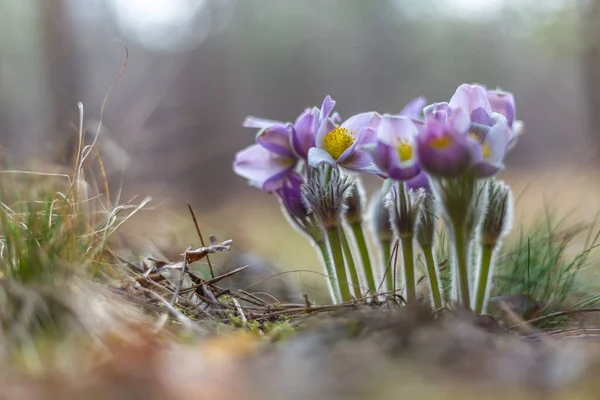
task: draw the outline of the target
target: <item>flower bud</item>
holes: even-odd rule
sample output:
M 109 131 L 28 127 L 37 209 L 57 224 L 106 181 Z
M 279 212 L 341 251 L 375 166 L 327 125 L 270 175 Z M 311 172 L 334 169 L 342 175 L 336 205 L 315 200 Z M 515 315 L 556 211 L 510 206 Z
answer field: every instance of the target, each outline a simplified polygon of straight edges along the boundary
M 481 222 L 486 209 L 487 195 L 487 183 L 482 184 L 477 182 L 476 181 L 472 199 L 466 217 L 465 225 L 466 231 L 472 237 L 476 234 L 477 228 Z
M 300 219 L 307 218 L 308 212 L 302 200 L 302 190 L 303 180 L 299 175 L 293 174 L 290 179 L 284 183 L 283 187 L 277 190 L 276 193 L 281 200 L 285 209 L 295 218 Z
M 347 208 L 346 213 L 346 219 L 349 224 L 357 224 L 361 223 L 363 218 L 362 213 L 364 206 L 364 190 L 362 186 L 361 181 L 357 178 L 355 178 L 353 183 L 349 190 L 349 193 L 346 204 Z
M 283 185 L 282 187 L 275 192 L 279 198 L 284 214 L 290 223 L 298 228 L 309 236 L 314 240 L 319 240 L 321 235 L 320 228 L 315 225 L 313 217 L 303 202 L 302 188 L 304 183 L 301 177 L 294 173 Z
M 348 177 L 342 176 L 338 168 L 333 168 L 327 165 L 322 165 L 317 168 L 310 168 L 308 174 L 308 183 L 302 187 L 303 202 L 309 213 L 313 213 L 324 229 L 327 229 L 338 225 L 340 219 L 344 216 L 346 209 L 346 202 L 352 185 L 354 181 Z
M 511 197 L 512 197 L 510 188 L 504 183 L 500 181 L 491 180 L 487 183 L 488 201 L 488 205 L 481 227 L 481 239 L 482 245 L 486 246 L 495 247 L 505 234 L 509 231 L 512 220 Z
M 426 193 L 423 198 L 423 203 L 416 222 L 416 234 L 417 240 L 421 247 L 432 247 L 434 239 L 436 227 L 436 204 L 434 196 L 428 193 Z
M 386 206 L 390 213 L 390 220 L 392 227 L 398 238 L 412 237 L 414 234 L 416 220 L 423 203 L 426 192 L 422 189 L 415 191 L 406 189 L 404 182 L 398 182 L 392 188 L 386 199 Z

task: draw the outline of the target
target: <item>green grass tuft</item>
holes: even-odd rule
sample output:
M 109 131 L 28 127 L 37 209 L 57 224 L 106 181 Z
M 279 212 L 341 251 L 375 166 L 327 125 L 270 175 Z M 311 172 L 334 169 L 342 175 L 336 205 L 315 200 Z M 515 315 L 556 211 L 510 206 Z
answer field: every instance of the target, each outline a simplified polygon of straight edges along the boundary
M 497 259 L 495 274 L 494 296 L 517 295 L 524 295 L 529 299 L 539 315 L 544 315 L 575 306 L 575 300 L 583 294 L 576 284 L 577 276 L 589 263 L 592 250 L 598 246 L 600 231 L 595 231 L 595 223 L 587 228 L 579 226 L 568 229 L 562 229 L 565 220 L 556 221 L 554 215 L 547 213 L 545 220 L 537 223 L 526 233 L 521 229 L 517 240 L 506 244 L 502 253 Z M 586 236 L 580 251 L 573 250 L 577 245 L 575 239 L 580 238 L 585 232 Z M 548 323 L 565 322 L 553 320 Z

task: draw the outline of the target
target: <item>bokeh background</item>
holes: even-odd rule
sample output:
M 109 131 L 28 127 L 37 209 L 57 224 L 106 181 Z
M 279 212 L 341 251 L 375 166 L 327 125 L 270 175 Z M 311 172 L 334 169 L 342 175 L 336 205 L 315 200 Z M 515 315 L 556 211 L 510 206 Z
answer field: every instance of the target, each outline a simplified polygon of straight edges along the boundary
M 477 82 L 514 92 L 517 102 L 517 117 L 525 121 L 526 134 L 508 158 L 505 178 L 520 195 L 518 222 L 547 205 L 566 210 L 578 221 L 588 221 L 600 207 L 597 170 L 600 114 L 600 0 L 31 0 L 0 0 L 0 139 L 6 166 L 58 171 L 67 168 L 78 125 L 77 101 L 84 104 L 86 129 L 95 133 L 105 96 L 126 62 L 126 67 L 105 104 L 99 147 L 112 185 L 122 185 L 122 200 L 135 195 L 153 195 L 155 208 L 136 216 L 130 230 L 132 237 L 153 237 L 156 245 L 166 252 L 172 242 L 197 243 L 191 221 L 185 213 L 186 202 L 193 204 L 205 232 L 233 239 L 237 250 L 250 251 L 288 269 L 319 269 L 314 253 L 304 239 L 283 221 L 275 199 L 250 187 L 230 169 L 235 152 L 252 143 L 255 132 L 241 127 L 244 116 L 253 115 L 285 121 L 294 119 L 305 107 L 319 105 L 326 93 L 336 99 L 342 117 L 369 110 L 397 112 L 414 96 L 425 95 L 431 102 L 448 100 L 459 83 Z M 378 186 L 375 178 L 367 180 L 368 189 Z

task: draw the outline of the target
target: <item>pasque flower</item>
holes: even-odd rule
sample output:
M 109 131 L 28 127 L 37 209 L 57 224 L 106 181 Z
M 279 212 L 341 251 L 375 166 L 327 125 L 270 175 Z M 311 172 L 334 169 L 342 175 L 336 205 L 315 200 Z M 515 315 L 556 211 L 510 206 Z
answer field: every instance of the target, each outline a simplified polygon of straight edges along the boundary
M 286 180 L 293 172 L 298 159 L 291 147 L 291 131 L 288 126 L 280 125 L 273 125 L 261 131 L 257 136 L 256 140 L 258 144 L 252 145 L 242 150 L 236 154 L 233 167 L 235 173 L 247 179 L 251 185 L 260 188 L 265 191 L 274 191 L 281 188 Z
M 383 174 L 393 180 L 400 180 L 404 181 L 409 180 L 417 176 L 420 172 L 420 168 L 417 160 L 415 148 L 415 142 L 418 130 L 413 121 L 418 118 L 425 104 L 425 99 L 421 97 L 412 100 L 397 116 L 391 115 L 383 115 L 377 127 L 376 143 L 367 146 L 363 146 L 371 155 L 375 164 Z
M 421 167 L 434 176 L 449 178 L 458 176 L 473 167 L 476 177 L 482 178 L 491 176 L 503 169 L 503 160 L 506 154 L 512 134 L 505 116 L 492 110 L 486 90 L 482 86 L 465 84 L 459 86 L 449 103 L 437 103 L 424 108 L 425 122 L 420 128 L 420 134 L 418 138 L 418 153 Z
M 302 197 L 302 186 L 304 183 L 302 178 L 297 174 L 291 174 L 289 178 L 280 189 L 275 192 L 281 200 L 282 204 L 289 214 L 295 218 L 300 219 L 306 218 L 309 214 Z
M 316 242 L 322 240 L 321 228 L 316 223 L 314 218 L 305 205 L 302 192 L 305 183 L 302 177 L 296 173 L 292 173 L 284 183 L 282 187 L 275 192 L 279 198 L 284 213 L 287 217 L 289 221 Z
M 315 108 L 306 110 L 299 116 L 294 124 L 252 117 L 247 117 L 242 126 L 261 129 L 256 138 L 257 144 L 250 146 L 236 154 L 233 169 L 239 175 L 249 180 L 250 184 L 266 191 L 272 191 L 280 189 L 293 172 L 299 160 L 307 158 L 308 149 L 315 145 L 315 135 L 322 125 L 324 130 L 333 129 L 335 125 L 329 117 L 336 103 L 328 95 L 323 101 L 321 109 Z
M 509 149 L 515 145 L 517 140 L 523 133 L 523 125 L 522 121 L 516 119 L 516 109 L 514 96 L 512 93 L 504 91 L 499 88 L 495 90 L 489 90 L 486 92 L 487 98 L 491 105 L 492 111 L 502 115 L 507 119 L 507 123 L 511 130 L 511 136 L 509 142 Z
M 350 170 L 364 172 L 375 173 L 379 172 L 374 165 L 370 155 L 363 150 L 363 146 L 375 142 L 376 136 L 376 130 L 381 120 L 381 115 L 375 112 L 368 112 L 353 116 L 344 122 L 340 126 L 336 126 L 331 129 L 327 124 L 321 124 L 315 138 L 315 147 L 311 148 L 308 153 L 308 161 L 311 166 L 315 168 L 323 164 L 327 164 L 333 167 L 340 165 Z
M 450 108 L 458 108 L 468 112 L 471 121 L 468 134 L 480 144 L 474 154 L 474 167 L 477 177 L 488 177 L 494 175 L 504 168 L 503 163 L 512 135 L 508 118 L 514 119 L 514 102 L 507 102 L 503 105 L 494 97 L 496 109 L 505 113 L 495 112 L 489 100 L 490 93 L 481 85 L 462 84 L 457 89 L 449 104 Z
M 436 105 L 436 109 L 426 116 L 426 122 L 419 127 L 419 133 L 416 137 L 417 151 L 420 167 L 431 176 L 445 178 L 457 177 L 467 171 L 473 165 L 479 144 L 467 134 L 470 123 L 469 115 L 461 109 L 450 109 L 449 107 Z

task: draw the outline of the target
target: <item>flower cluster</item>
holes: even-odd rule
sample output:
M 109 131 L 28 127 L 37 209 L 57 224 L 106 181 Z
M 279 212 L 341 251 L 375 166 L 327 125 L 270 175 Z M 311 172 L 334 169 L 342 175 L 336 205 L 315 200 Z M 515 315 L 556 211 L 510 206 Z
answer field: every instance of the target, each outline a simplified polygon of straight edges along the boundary
M 338 114 L 332 114 L 336 102 L 327 95 L 320 108 L 306 109 L 293 124 L 250 117 L 244 122 L 244 126 L 259 129 L 255 144 L 237 153 L 233 171 L 264 191 L 275 192 L 307 168 L 326 164 L 335 168 L 339 166 L 351 171 L 378 175 L 392 180 L 426 182 L 425 174 L 433 177 L 452 178 L 471 170 L 480 178 L 490 177 L 502 170 L 504 157 L 522 131 L 522 123 L 516 120 L 515 104 L 513 94 L 499 90 L 487 90 L 483 85 L 462 84 L 448 102 L 435 103 L 427 106 L 423 97 L 413 99 L 398 115 L 383 114 L 373 111 L 355 115 L 340 124 Z
M 474 200 L 483 181 L 496 175 L 504 168 L 504 158 L 521 133 L 523 124 L 517 120 L 514 96 L 501 90 L 490 90 L 479 84 L 464 84 L 459 86 L 449 101 L 430 104 L 422 97 L 415 98 L 397 114 L 384 114 L 373 111 L 357 114 L 344 121 L 334 111 L 336 102 L 327 95 L 319 108 L 315 107 L 304 110 L 293 123 L 248 117 L 244 123 L 245 127 L 257 129 L 256 143 L 237 153 L 233 166 L 235 172 L 248 180 L 250 184 L 278 196 L 285 212 L 306 232 L 321 220 L 310 216 L 320 214 L 313 194 L 319 192 L 337 194 L 330 204 L 341 204 L 337 209 L 328 211 L 335 217 L 330 218 L 326 228 L 336 228 L 349 206 L 348 199 L 355 200 L 346 190 L 357 186 L 358 182 L 345 180 L 343 186 L 319 189 L 314 182 L 308 184 L 313 171 L 319 170 L 319 186 L 335 185 L 340 179 L 331 179 L 331 170 L 338 174 L 348 174 L 357 179 L 357 173 L 374 174 L 386 180 L 386 188 L 402 186 L 400 193 L 422 191 L 440 204 L 439 208 L 455 240 L 455 264 L 460 277 L 463 305 L 467 306 L 469 286 L 465 269 L 468 243 L 478 224 L 479 214 L 468 209 L 476 207 Z M 360 251 L 364 269 L 370 269 L 367 245 L 361 242 L 362 220 L 359 211 L 345 222 L 352 227 Z M 318 236 L 313 229 L 309 236 L 316 242 L 326 237 L 337 239 L 331 231 Z M 367 276 L 369 291 L 377 291 L 375 278 Z M 330 248 L 322 255 L 326 260 L 331 258 Z M 345 239 L 342 229 L 338 229 L 342 243 Z M 415 214 L 411 217 L 420 221 L 424 219 Z M 395 219 L 403 217 L 394 211 Z M 403 210 L 392 205 L 390 210 Z M 353 255 L 344 253 L 345 260 Z

